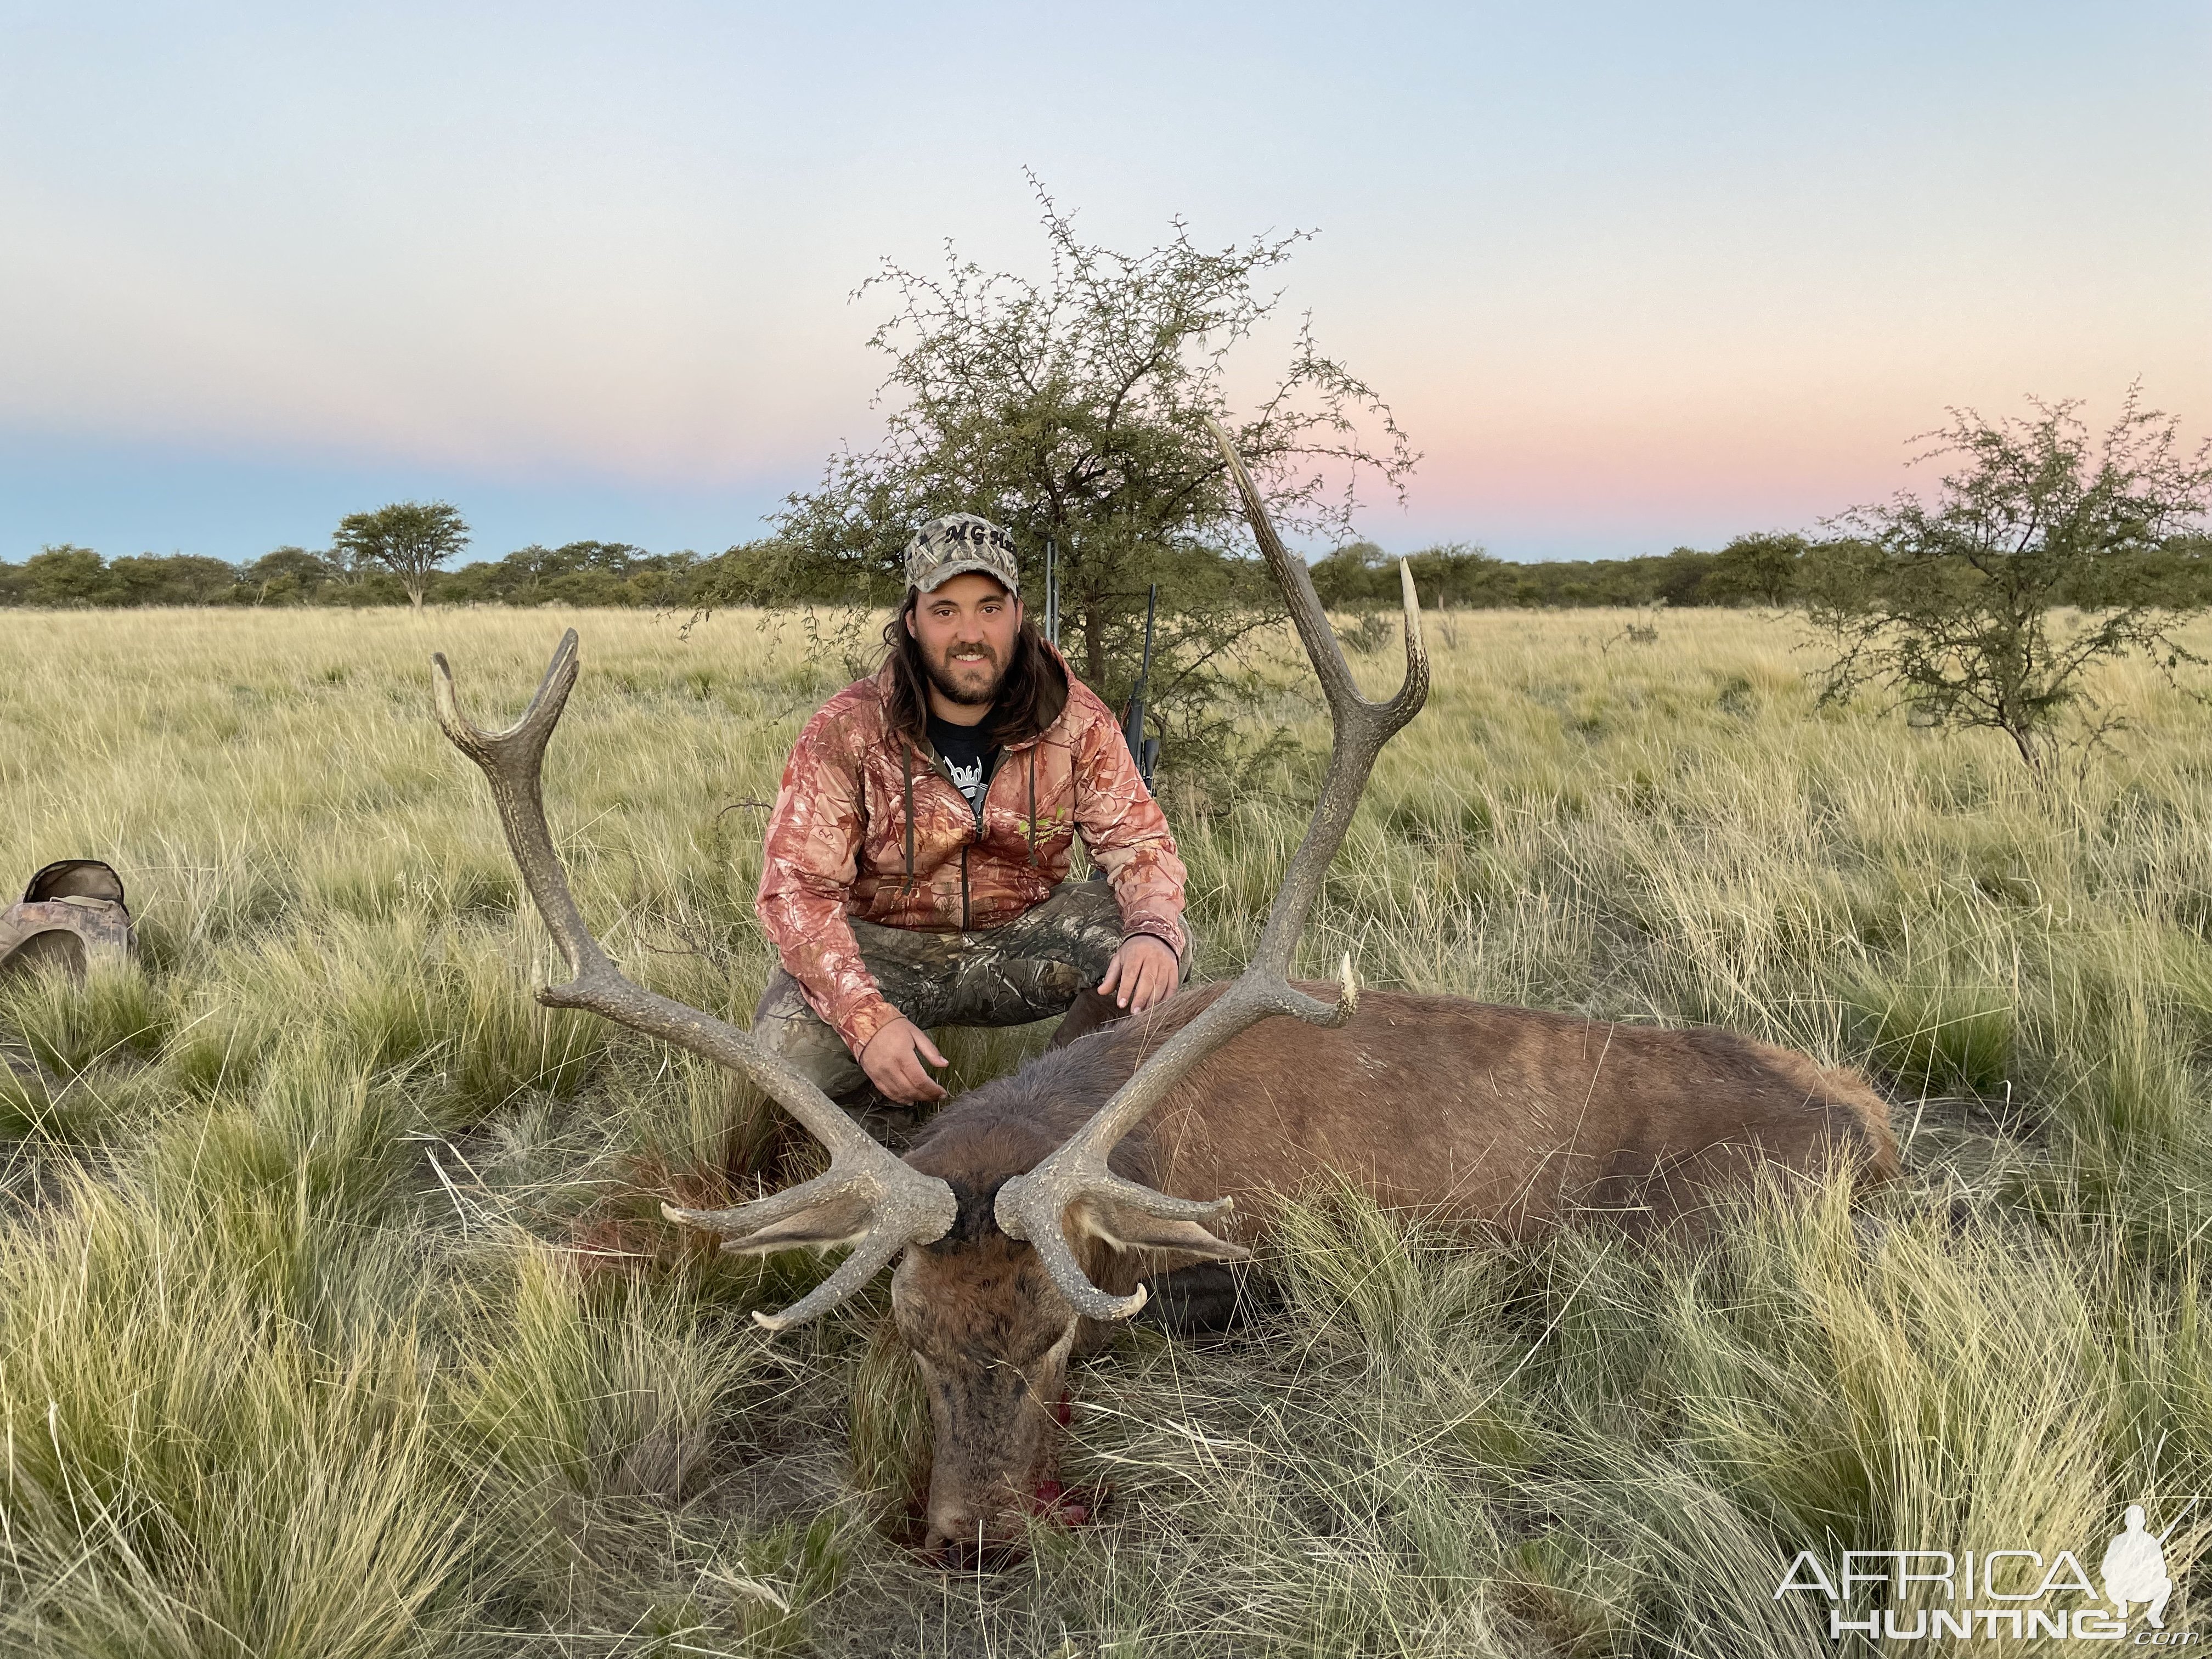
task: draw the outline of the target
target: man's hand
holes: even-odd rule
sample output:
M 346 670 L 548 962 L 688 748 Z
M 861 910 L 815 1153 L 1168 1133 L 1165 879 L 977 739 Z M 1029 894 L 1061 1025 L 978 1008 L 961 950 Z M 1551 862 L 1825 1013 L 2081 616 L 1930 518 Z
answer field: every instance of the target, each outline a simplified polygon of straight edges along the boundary
M 1139 1013 L 1166 1000 L 1180 987 L 1180 965 L 1175 952 L 1162 939 L 1142 934 L 1126 939 L 1113 957 L 1097 988 L 1101 994 L 1115 996 L 1118 1006 Z
M 865 1046 L 857 1059 L 876 1090 L 892 1100 L 912 1105 L 943 1099 L 946 1091 L 924 1068 L 925 1065 L 941 1067 L 949 1063 L 925 1033 L 907 1018 L 900 1018 L 879 1029 Z

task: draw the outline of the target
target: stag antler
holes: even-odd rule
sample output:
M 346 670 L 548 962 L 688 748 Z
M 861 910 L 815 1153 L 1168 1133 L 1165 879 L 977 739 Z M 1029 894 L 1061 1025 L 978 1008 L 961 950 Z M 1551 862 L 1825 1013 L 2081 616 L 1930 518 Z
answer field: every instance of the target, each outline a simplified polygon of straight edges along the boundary
M 432 655 L 436 715 L 447 737 L 483 770 L 489 782 L 508 845 L 535 905 L 574 976 L 568 984 L 538 988 L 537 1000 L 548 1006 L 582 1009 L 686 1049 L 753 1081 L 832 1153 L 828 1171 L 800 1185 L 727 1211 L 696 1212 L 663 1206 L 665 1217 L 731 1236 L 722 1248 L 740 1250 L 772 1224 L 817 1206 L 833 1206 L 850 1215 L 856 1242 L 848 1259 L 811 1293 L 779 1314 L 754 1313 L 756 1322 L 775 1332 L 816 1317 L 861 1287 L 903 1247 L 941 1238 L 957 1218 L 957 1201 L 945 1182 L 915 1170 L 872 1139 L 821 1091 L 781 1060 L 763 1050 L 745 1031 L 696 1009 L 641 988 L 625 977 L 593 938 L 581 918 L 547 827 L 540 786 L 544 752 L 578 673 L 578 635 L 572 628 L 562 638 L 538 689 L 519 722 L 502 732 L 485 732 L 461 714 L 444 654 Z
M 1259 494 L 1225 431 L 1209 420 L 1261 550 L 1287 601 L 1291 616 L 1324 690 L 1334 727 L 1331 757 L 1312 822 L 1290 866 L 1249 966 L 1231 987 L 1152 1055 L 1083 1128 L 1025 1175 L 1006 1182 L 997 1195 L 994 1211 L 1002 1231 L 1032 1243 L 1057 1288 L 1080 1313 L 1101 1321 L 1127 1317 L 1144 1305 L 1149 1292 L 1141 1284 L 1129 1297 L 1115 1297 L 1091 1284 L 1067 1243 L 1063 1223 L 1069 1206 L 1084 1199 L 1101 1200 L 1164 1218 L 1197 1222 L 1225 1212 L 1233 1200 L 1180 1200 L 1121 1178 L 1106 1167 L 1109 1153 L 1196 1064 L 1258 1020 L 1282 1013 L 1327 1028 L 1344 1023 L 1358 1000 L 1348 955 L 1343 965 L 1344 994 L 1334 1005 L 1322 1003 L 1292 988 L 1286 979 L 1296 940 L 1350 823 L 1378 750 L 1423 707 L 1429 688 L 1429 667 L 1420 631 L 1418 601 L 1409 569 L 1400 562 L 1407 669 L 1401 689 L 1388 702 L 1371 702 L 1358 692 L 1303 562 L 1287 552 L 1270 522 Z

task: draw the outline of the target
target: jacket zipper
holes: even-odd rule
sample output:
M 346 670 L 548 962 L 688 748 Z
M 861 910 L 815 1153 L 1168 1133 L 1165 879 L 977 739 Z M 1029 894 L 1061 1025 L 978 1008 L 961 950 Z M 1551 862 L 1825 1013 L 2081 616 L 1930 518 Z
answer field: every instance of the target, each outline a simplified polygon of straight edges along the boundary
M 969 848 L 982 840 L 984 830 L 984 812 L 989 789 L 1006 753 L 1003 747 L 994 751 L 988 764 L 975 801 L 971 805 L 975 836 L 972 842 L 962 844 L 960 857 L 962 902 L 962 932 L 971 931 L 971 899 L 969 872 Z M 946 763 L 933 749 L 930 755 L 938 775 L 945 779 L 965 801 L 965 794 L 952 778 Z

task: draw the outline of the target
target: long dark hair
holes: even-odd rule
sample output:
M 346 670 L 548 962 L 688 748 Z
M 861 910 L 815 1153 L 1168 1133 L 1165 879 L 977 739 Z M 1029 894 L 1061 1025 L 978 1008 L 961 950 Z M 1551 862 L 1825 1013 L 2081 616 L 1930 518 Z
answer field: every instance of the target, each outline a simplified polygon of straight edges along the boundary
M 1046 645 L 1024 610 L 1009 665 L 984 726 L 986 737 L 994 747 L 1022 742 L 1042 733 L 1061 713 L 1069 695 L 1066 672 Z M 909 587 L 900 610 L 889 620 L 882 635 L 891 686 L 888 708 L 891 726 L 919 746 L 926 745 L 929 682 L 919 641 L 906 625 L 919 602 L 919 589 Z

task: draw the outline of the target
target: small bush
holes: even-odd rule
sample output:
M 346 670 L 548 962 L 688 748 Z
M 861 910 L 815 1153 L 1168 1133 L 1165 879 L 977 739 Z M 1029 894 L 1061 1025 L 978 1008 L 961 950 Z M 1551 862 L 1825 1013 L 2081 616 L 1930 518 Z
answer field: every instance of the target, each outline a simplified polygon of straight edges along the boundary
M 2000 987 L 1878 979 L 1860 980 L 1844 988 L 1844 1001 L 1854 1018 L 1856 1040 L 1872 1054 L 1875 1065 L 1905 1092 L 1924 1095 L 1964 1092 L 1984 1097 L 2003 1098 L 2011 1082 L 2014 1063 L 2015 1016 L 2011 997 Z

